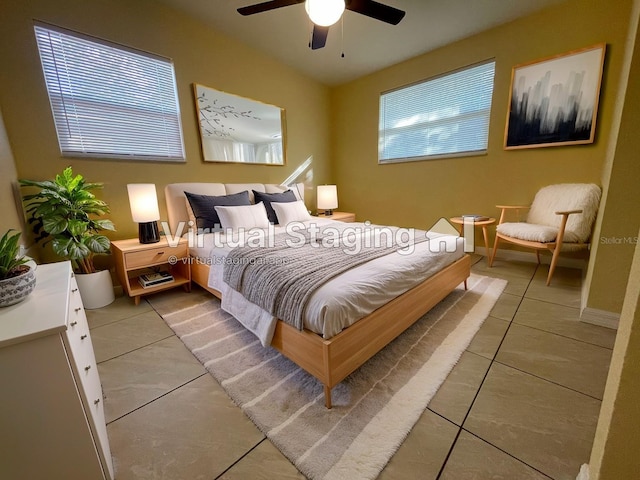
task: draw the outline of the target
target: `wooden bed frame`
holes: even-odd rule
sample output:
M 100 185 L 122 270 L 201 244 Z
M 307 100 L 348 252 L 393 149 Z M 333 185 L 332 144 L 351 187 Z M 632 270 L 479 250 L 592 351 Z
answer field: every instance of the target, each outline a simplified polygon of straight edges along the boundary
M 460 259 L 427 279 L 420 284 L 379 308 L 330 339 L 325 339 L 320 335 L 308 330 L 301 331 L 278 319 L 271 345 L 292 361 L 319 380 L 324 386 L 325 406 L 331 408 L 331 389 L 339 383 L 414 323 L 463 282 L 466 290 L 471 265 L 470 256 L 466 255 Z M 192 280 L 217 297 L 222 298 L 220 292 L 208 286 L 209 266 L 195 261 L 192 265 Z
M 444 298 L 462 282 L 466 287 L 471 264 L 469 255 L 465 256 L 432 276 L 417 286 L 379 308 L 330 339 L 326 340 L 316 333 L 306 330 L 300 331 L 278 319 L 271 345 L 287 357 L 316 378 L 324 385 L 325 405 L 331 409 L 331 389 L 358 368 Z M 226 195 L 248 190 L 253 198 L 252 190 L 272 193 L 284 191 L 282 186 L 266 184 L 176 183 L 164 186 L 170 232 L 177 233 L 179 222 L 188 222 L 189 217 L 184 192 L 208 195 Z M 191 280 L 220 299 L 222 293 L 208 287 L 209 265 L 203 262 L 193 262 L 191 266 Z M 304 184 L 294 186 L 300 198 L 304 198 Z

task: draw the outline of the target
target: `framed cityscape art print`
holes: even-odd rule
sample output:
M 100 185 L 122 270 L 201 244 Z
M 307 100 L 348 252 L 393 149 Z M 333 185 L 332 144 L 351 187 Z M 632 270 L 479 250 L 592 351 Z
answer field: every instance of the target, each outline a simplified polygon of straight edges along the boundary
M 510 99 L 505 131 L 504 149 L 517 149 L 594 143 L 595 129 L 605 50 L 605 43 L 513 67 L 511 83 Z

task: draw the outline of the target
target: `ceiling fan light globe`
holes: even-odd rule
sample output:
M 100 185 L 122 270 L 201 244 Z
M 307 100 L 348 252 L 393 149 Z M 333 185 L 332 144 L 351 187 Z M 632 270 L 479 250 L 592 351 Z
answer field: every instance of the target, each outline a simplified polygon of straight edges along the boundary
M 327 27 L 336 23 L 342 15 L 345 9 L 345 4 L 344 0 L 305 0 L 305 8 L 308 15 L 312 22 L 317 25 Z

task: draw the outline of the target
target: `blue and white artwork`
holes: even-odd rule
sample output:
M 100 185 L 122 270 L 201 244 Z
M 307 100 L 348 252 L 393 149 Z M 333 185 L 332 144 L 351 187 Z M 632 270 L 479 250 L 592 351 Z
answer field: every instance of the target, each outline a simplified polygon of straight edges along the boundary
M 589 143 L 594 142 L 595 126 L 605 46 L 597 45 L 573 53 L 534 63 L 513 67 L 511 99 L 505 138 L 505 149 L 524 148 Z

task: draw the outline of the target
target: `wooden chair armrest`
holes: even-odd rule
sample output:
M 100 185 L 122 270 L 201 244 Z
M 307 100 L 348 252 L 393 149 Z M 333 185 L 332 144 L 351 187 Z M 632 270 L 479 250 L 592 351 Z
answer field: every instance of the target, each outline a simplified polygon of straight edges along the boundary
M 502 224 L 504 222 L 505 216 L 507 210 L 517 210 L 528 209 L 531 207 L 529 206 L 514 206 L 496 205 L 497 208 L 501 209 L 500 219 L 499 217 L 498 225 Z
M 581 209 L 576 210 L 564 211 L 558 211 L 554 213 L 562 216 L 561 223 L 556 240 L 556 249 L 560 250 L 562 247 L 565 231 L 566 225 L 570 214 L 582 213 Z
M 580 209 L 578 210 L 562 211 L 558 211 L 554 212 L 555 214 L 560 215 L 567 215 L 581 213 L 584 211 Z
M 528 209 L 531 207 L 529 206 L 512 206 L 496 205 L 496 208 L 505 209 Z

